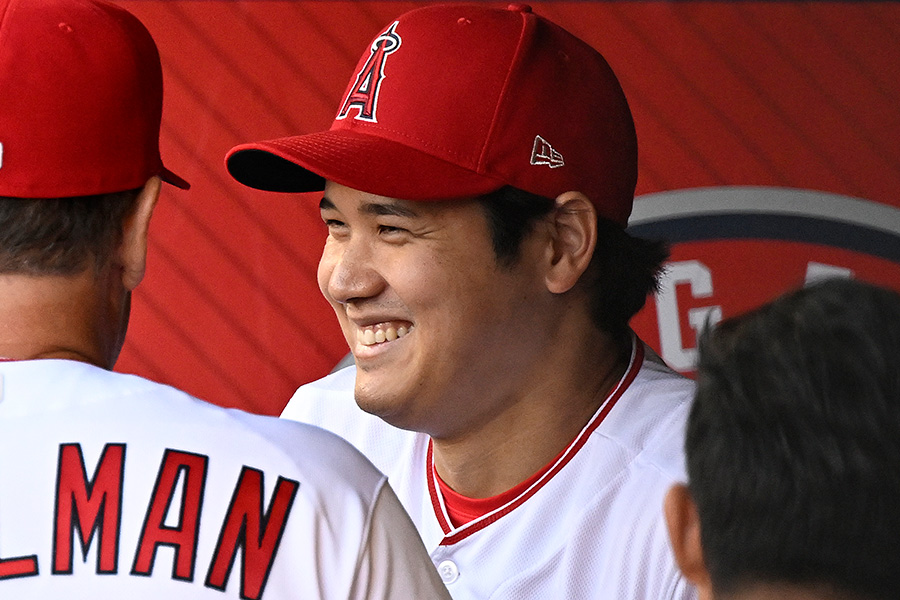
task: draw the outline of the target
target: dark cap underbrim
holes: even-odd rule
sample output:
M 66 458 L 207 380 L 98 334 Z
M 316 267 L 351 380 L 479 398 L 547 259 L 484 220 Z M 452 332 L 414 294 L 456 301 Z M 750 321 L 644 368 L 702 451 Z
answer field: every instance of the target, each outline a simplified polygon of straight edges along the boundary
M 375 195 L 410 200 L 438 200 L 476 196 L 499 189 L 507 183 L 500 179 L 475 172 L 436 158 L 399 142 L 348 130 L 332 130 L 323 132 L 239 145 L 232 149 L 226 157 L 226 168 L 237 181 L 252 188 L 268 191 L 297 193 L 323 190 L 326 180 Z

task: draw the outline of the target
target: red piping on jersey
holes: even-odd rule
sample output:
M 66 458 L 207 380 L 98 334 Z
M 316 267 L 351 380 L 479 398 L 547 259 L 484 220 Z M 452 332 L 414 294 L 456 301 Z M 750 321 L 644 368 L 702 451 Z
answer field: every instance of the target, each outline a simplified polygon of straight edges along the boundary
M 433 469 L 438 491 L 442 497 L 445 513 L 453 527 L 457 528 L 501 508 L 527 490 L 547 472 L 552 468 L 568 449 L 567 447 L 562 450 L 529 478 L 501 493 L 488 498 L 474 499 L 462 495 L 453 490 L 440 476 L 436 469 Z
M 440 545 L 444 546 L 454 544 L 483 529 L 520 506 L 540 489 L 567 464 L 584 445 L 591 435 L 605 418 L 621 396 L 634 380 L 642 365 L 644 356 L 643 343 L 634 336 L 631 360 L 628 368 L 622 378 L 609 394 L 597 412 L 551 468 L 520 495 L 503 506 L 456 529 L 452 535 L 447 535 L 454 531 L 435 480 L 436 476 L 433 466 L 433 444 L 429 438 L 426 461 L 428 489 L 437 520 L 445 535 Z

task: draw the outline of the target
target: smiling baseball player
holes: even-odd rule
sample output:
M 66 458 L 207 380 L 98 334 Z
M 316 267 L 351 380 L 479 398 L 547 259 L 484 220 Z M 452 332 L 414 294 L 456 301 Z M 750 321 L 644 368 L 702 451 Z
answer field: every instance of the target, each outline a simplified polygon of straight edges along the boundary
M 131 293 L 144 275 L 150 217 L 163 180 L 183 188 L 187 184 L 162 166 L 158 145 L 162 99 L 160 59 L 150 35 L 134 17 L 115 5 L 95 0 L 0 0 L 0 150 L 0 556 L 0 598 L 7 599 L 325 599 L 374 599 L 447 598 L 447 594 L 407 515 L 381 473 L 343 440 L 318 428 L 213 406 L 171 388 L 138 377 L 110 372 L 125 338 Z
M 257 188 L 286 192 L 324 191 L 319 207 L 328 232 L 318 271 L 319 286 L 335 310 L 356 365 L 299 389 L 282 416 L 320 425 L 349 439 L 386 473 L 417 527 L 446 585 L 455 599 L 686 599 L 695 595 L 672 560 L 662 516 L 663 496 L 671 484 L 684 478 L 682 439 L 693 384 L 669 370 L 629 329 L 628 322 L 653 289 L 666 252 L 663 244 L 636 239 L 624 232 L 632 205 L 637 169 L 636 135 L 625 97 L 609 66 L 595 50 L 522 4 L 503 9 L 442 5 L 414 10 L 385 25 L 360 59 L 329 131 L 237 146 L 227 157 L 227 168 L 238 181 Z

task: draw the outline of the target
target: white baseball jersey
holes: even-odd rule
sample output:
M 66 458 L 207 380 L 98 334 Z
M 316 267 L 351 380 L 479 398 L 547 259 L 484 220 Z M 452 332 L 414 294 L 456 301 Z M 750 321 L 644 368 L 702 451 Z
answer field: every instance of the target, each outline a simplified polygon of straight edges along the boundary
M 460 527 L 452 527 L 432 467 L 429 436 L 395 428 L 357 408 L 353 396 L 355 368 L 351 366 L 299 389 L 281 416 L 319 425 L 348 439 L 384 471 L 413 520 L 454 600 L 597 599 L 620 600 L 665 600 L 694 598 L 697 592 L 681 577 L 670 550 L 663 514 L 664 495 L 673 482 L 685 480 L 683 452 L 684 429 L 694 384 L 669 369 L 638 342 L 627 372 L 583 430 L 545 475 L 507 504 Z
M 343 440 L 317 428 L 214 406 L 162 385 L 138 377 L 110 372 L 84 363 L 61 359 L 0 363 L 0 599 L 262 599 L 377 599 L 446 598 L 446 593 L 412 525 L 382 474 Z

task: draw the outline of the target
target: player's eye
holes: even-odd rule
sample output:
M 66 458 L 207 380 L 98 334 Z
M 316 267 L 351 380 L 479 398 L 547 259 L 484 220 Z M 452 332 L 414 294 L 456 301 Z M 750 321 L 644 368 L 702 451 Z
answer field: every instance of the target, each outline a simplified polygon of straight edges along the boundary
M 322 218 L 327 227 L 329 236 L 336 238 L 344 237 L 349 233 L 349 228 L 347 224 L 339 219 L 327 218 Z
M 386 224 L 379 224 L 377 229 L 379 238 L 384 241 L 393 244 L 401 244 L 410 240 L 410 232 L 408 229 L 394 225 Z

